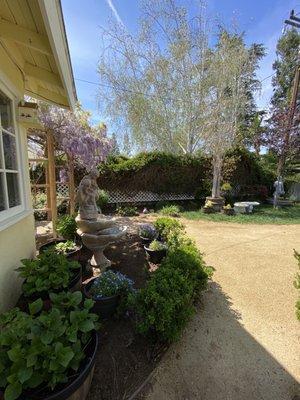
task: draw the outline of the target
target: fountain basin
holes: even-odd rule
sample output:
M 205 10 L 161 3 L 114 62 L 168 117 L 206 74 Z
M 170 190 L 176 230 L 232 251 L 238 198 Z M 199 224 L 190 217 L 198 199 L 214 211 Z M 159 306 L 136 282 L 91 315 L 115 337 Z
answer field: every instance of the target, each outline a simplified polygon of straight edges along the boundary
M 80 231 L 84 233 L 90 233 L 92 234 L 96 232 L 101 231 L 104 229 L 110 228 L 114 226 L 116 219 L 112 217 L 108 217 L 101 214 L 99 214 L 96 220 L 91 220 L 81 219 L 78 215 L 75 219 L 75 220 Z

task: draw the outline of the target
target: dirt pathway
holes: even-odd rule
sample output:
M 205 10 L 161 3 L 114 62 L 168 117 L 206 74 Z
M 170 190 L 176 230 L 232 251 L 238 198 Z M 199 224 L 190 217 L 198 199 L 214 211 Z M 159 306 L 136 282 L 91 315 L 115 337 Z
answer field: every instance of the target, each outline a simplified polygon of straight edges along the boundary
M 300 400 L 300 347 L 299 342 L 300 324 L 295 317 L 294 307 L 296 299 L 296 291 L 292 285 L 296 269 L 296 261 L 293 257 L 293 248 L 300 249 L 300 226 L 252 225 L 231 224 L 194 221 L 186 221 L 188 234 L 196 240 L 199 247 L 205 254 L 205 260 L 216 269 L 213 280 L 208 291 L 203 296 L 203 304 L 198 307 L 197 313 L 188 326 L 180 342 L 173 345 L 157 370 L 146 389 L 145 396 L 147 400 L 295 400 Z

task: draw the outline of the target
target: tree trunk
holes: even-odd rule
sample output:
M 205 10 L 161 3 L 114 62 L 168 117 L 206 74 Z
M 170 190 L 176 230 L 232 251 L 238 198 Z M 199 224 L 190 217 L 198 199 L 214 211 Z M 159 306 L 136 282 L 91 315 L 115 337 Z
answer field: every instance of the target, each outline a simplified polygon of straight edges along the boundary
M 221 174 L 223 159 L 222 161 L 222 157 L 218 156 L 214 156 L 213 159 L 213 179 L 212 196 L 213 198 L 217 198 L 220 197 Z

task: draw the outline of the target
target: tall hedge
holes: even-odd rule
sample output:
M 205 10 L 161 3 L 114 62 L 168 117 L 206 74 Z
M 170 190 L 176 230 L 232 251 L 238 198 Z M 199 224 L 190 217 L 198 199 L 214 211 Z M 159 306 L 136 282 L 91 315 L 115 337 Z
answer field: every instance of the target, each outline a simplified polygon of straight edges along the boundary
M 207 188 L 210 187 L 212 178 L 212 168 L 210 159 L 199 155 L 177 155 L 158 152 L 153 152 L 149 153 L 141 153 L 131 158 L 120 156 L 110 157 L 107 163 L 99 166 L 100 175 L 98 183 L 100 187 L 107 190 L 140 191 L 146 190 L 158 193 L 188 193 L 193 194 L 197 191 L 207 192 Z M 271 186 L 275 176 L 264 170 L 259 160 L 254 154 L 244 149 L 237 149 L 227 154 L 223 170 L 223 182 L 229 182 L 233 185 L 262 185 Z

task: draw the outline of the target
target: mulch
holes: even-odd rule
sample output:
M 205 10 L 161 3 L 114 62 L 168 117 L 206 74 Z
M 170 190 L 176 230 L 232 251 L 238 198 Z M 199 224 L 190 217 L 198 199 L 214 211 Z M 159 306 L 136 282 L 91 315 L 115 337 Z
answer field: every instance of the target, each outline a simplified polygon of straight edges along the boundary
M 116 317 L 106 321 L 102 321 L 102 327 L 100 331 L 100 344 L 97 356 L 94 375 L 89 394 L 87 400 L 126 400 L 130 399 L 133 393 L 140 387 L 157 365 L 162 356 L 166 350 L 166 345 L 152 343 L 148 340 L 135 332 L 134 324 L 130 316 L 126 315 L 120 318 Z M 144 250 L 140 243 L 139 237 L 135 234 L 128 234 L 125 239 L 109 247 L 105 252 L 106 256 L 112 261 L 111 269 L 117 270 L 126 275 L 134 281 L 136 289 L 144 287 L 149 276 L 149 266 L 145 256 Z

